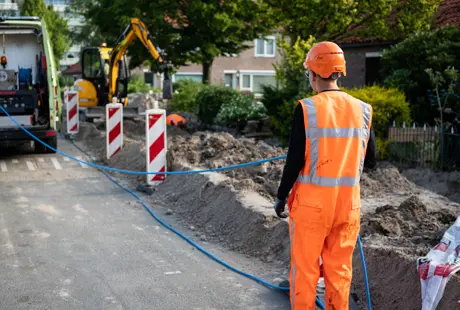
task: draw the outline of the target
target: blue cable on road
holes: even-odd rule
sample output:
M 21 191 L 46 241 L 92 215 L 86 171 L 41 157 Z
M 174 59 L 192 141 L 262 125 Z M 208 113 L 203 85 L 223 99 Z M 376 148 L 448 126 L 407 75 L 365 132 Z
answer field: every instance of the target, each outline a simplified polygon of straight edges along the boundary
M 202 248 L 191 240 L 164 222 L 157 216 L 153 212 L 138 195 L 131 190 L 118 183 L 114 178 L 109 175 L 106 171 L 112 171 L 121 173 L 141 175 L 156 174 L 182 175 L 204 173 L 228 170 L 251 166 L 286 158 L 286 155 L 246 163 L 211 169 L 168 172 L 147 172 L 135 171 L 112 168 L 84 161 L 67 154 L 56 149 L 41 140 L 19 123 L 8 113 L 4 107 L 0 105 L 0 110 L 22 130 L 28 134 L 32 138 L 46 147 L 63 156 L 71 159 L 75 161 L 101 170 L 101 171 L 111 181 L 130 194 L 143 205 L 146 210 L 162 225 L 176 234 L 195 247 L 200 251 L 214 260 L 235 272 L 252 279 L 270 288 L 288 291 L 289 288 L 277 286 L 264 281 L 252 275 L 239 270 L 216 257 Z M 361 239 L 358 235 L 358 243 L 364 276 L 367 300 L 368 310 L 372 309 L 366 264 Z M 324 306 L 319 298 L 315 299 L 321 309 L 325 309 Z M 74 144 L 78 149 L 87 155 L 89 155 L 80 148 Z

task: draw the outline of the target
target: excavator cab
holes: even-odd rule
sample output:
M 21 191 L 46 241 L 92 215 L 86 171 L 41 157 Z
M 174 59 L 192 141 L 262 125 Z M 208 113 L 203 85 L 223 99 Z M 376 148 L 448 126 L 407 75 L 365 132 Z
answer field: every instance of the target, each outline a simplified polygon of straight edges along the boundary
M 81 62 L 82 66 L 82 79 L 92 84 L 85 87 L 82 87 L 80 96 L 86 104 L 82 106 L 104 106 L 109 102 L 108 98 L 109 90 L 109 56 L 110 48 L 87 47 L 82 50 Z M 128 93 L 128 85 L 130 76 L 125 55 L 118 63 L 118 70 L 115 94 L 116 98 L 126 98 Z

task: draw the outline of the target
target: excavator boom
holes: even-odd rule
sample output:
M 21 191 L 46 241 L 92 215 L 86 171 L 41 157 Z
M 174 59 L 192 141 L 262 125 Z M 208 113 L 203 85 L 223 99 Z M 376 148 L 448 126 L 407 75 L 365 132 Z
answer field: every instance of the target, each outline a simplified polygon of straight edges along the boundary
M 131 18 L 130 24 L 126 28 L 118 39 L 110 55 L 109 62 L 110 67 L 108 76 L 109 82 L 109 89 L 108 100 L 112 103 L 112 99 L 117 92 L 117 85 L 119 69 L 119 64 L 125 54 L 127 49 L 136 37 L 137 37 L 146 48 L 155 60 L 164 65 L 162 66 L 165 79 L 163 87 L 163 99 L 171 99 L 172 93 L 167 66 L 166 65 L 158 47 L 156 47 L 144 23 L 139 18 Z

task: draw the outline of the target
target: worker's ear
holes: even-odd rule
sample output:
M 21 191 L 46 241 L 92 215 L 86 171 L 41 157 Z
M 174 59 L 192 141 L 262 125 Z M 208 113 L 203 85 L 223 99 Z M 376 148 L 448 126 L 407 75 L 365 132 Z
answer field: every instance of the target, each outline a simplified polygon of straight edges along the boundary
M 163 99 L 172 99 L 172 95 L 173 91 L 172 88 L 172 84 L 171 80 L 167 79 L 166 78 L 163 82 Z

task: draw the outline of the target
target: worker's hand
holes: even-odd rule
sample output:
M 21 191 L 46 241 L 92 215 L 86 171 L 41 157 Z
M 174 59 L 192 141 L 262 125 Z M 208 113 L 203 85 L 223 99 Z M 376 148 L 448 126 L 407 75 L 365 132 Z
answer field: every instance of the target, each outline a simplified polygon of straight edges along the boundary
M 282 200 L 276 199 L 274 206 L 275 211 L 278 217 L 282 218 L 286 218 L 288 216 L 286 212 L 284 212 L 285 210 L 286 200 L 280 201 Z

